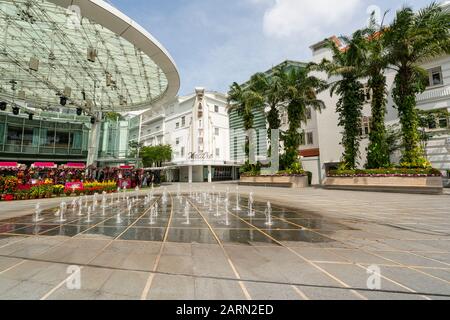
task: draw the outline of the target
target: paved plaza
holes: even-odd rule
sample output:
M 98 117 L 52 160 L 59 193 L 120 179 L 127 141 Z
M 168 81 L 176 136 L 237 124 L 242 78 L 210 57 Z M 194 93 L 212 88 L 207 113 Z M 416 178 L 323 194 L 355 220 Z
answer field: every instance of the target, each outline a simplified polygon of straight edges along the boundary
M 102 209 L 100 201 L 88 217 L 84 201 L 80 210 L 69 205 L 63 222 L 55 215 L 61 199 L 42 200 L 42 221 L 33 222 L 35 201 L 0 203 L 0 299 L 281 299 L 285 300 L 346 299 L 450 299 L 450 195 L 440 196 L 338 191 L 311 188 L 303 190 L 247 187 L 240 187 L 239 211 L 236 210 L 236 184 L 207 184 L 181 185 L 182 197 L 177 196 L 177 185 L 167 186 L 167 201 L 162 198 L 163 188 L 155 189 L 154 199 L 145 199 L 149 190 L 140 191 L 129 212 L 122 195 L 120 203 L 108 196 L 107 208 Z M 69 286 L 71 267 L 80 268 L 80 288 L 75 290 Z M 381 278 L 379 290 L 373 290 L 367 286 L 373 270 L 379 270 Z M 272 203 L 273 225 L 268 226 L 265 214 L 267 200 Z M 255 217 L 248 217 L 248 193 L 253 191 Z M 227 207 L 223 198 L 228 188 L 230 201 Z M 150 208 L 158 203 L 157 215 Z M 213 195 L 209 198 L 204 198 L 205 191 Z

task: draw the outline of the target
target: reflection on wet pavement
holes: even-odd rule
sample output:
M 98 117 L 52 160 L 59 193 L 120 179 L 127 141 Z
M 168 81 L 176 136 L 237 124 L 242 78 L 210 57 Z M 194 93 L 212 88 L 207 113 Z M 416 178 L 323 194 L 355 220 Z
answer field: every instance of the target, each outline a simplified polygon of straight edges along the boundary
M 268 223 L 265 213 L 266 204 L 254 202 L 255 216 L 249 217 L 247 206 L 248 200 L 242 196 L 239 203 L 240 211 L 233 210 L 237 200 L 231 196 L 229 200 L 228 215 L 226 214 L 224 197 L 217 200 L 218 195 L 210 193 L 196 196 L 183 195 L 170 197 L 166 202 L 161 199 L 141 197 L 133 201 L 131 213 L 126 204 L 108 201 L 108 207 L 102 208 L 97 204 L 88 218 L 85 203 L 80 210 L 69 206 L 65 221 L 61 223 L 55 213 L 58 207 L 41 213 L 42 221 L 33 222 L 33 215 L 0 221 L 0 237 L 24 235 L 29 236 L 53 236 L 126 240 L 152 242 L 162 242 L 165 238 L 168 242 L 183 243 L 216 244 L 218 241 L 225 244 L 263 246 L 297 242 L 316 243 L 325 243 L 333 241 L 326 236 L 338 231 L 352 229 L 340 223 L 329 220 L 313 214 L 275 206 L 272 207 L 272 224 Z M 151 210 L 155 202 L 159 205 L 156 213 Z

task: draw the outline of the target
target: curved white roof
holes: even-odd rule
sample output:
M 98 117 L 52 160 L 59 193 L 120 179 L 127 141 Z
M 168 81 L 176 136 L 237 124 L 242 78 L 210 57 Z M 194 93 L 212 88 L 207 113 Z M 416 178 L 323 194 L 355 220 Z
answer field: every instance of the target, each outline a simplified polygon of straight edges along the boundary
M 8 59 L 0 61 L 1 82 L 0 93 L 1 98 L 16 101 L 22 99 L 31 106 L 42 107 L 59 105 L 60 96 L 68 96 L 68 107 L 84 107 L 87 112 L 104 111 L 124 112 L 142 110 L 164 102 L 175 97 L 180 87 L 179 73 L 173 60 L 164 47 L 148 32 L 138 24 L 115 8 L 101 0 L 0 0 L 0 14 L 3 21 L 0 25 L 0 29 L 5 36 L 3 55 Z M 38 68 L 31 68 L 30 59 L 37 59 L 39 63 Z M 88 50 L 98 51 L 94 59 L 88 59 Z

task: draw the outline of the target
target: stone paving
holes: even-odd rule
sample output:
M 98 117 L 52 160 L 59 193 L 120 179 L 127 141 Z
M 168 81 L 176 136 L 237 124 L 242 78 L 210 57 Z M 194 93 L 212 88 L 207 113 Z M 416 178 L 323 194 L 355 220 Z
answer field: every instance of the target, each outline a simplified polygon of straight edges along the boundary
M 150 217 L 150 204 L 144 204 L 145 191 L 140 194 L 129 217 L 126 206 L 116 204 L 103 212 L 99 205 L 93 212 L 91 222 L 86 222 L 86 209 L 81 217 L 69 207 L 65 223 L 58 222 L 54 211 L 60 200 L 41 200 L 44 220 L 34 224 L 31 216 L 36 201 L 0 203 L 0 299 L 294 299 L 450 299 L 450 196 L 414 195 L 326 190 L 312 188 L 305 190 L 239 187 L 241 211 L 236 211 L 236 184 L 214 184 L 215 194 L 221 193 L 218 218 L 216 202 L 203 201 L 200 193 L 213 191 L 210 184 L 194 184 L 191 198 L 187 186 L 182 184 L 183 197 L 177 198 L 177 185 L 167 186 L 169 196 L 165 205 L 162 201 L 160 188 L 151 203 L 159 202 L 159 215 Z M 67 270 L 71 266 L 81 267 L 81 290 L 70 290 L 67 285 L 71 277 Z M 381 272 L 381 290 L 369 290 L 367 283 L 374 266 Z M 266 226 L 264 213 L 267 201 L 272 202 L 274 226 Z M 248 217 L 247 198 L 250 191 L 254 193 L 256 217 Z M 230 192 L 227 226 L 223 196 L 227 187 Z M 186 224 L 186 206 L 188 206 L 190 224 Z M 122 221 L 117 220 L 118 212 Z

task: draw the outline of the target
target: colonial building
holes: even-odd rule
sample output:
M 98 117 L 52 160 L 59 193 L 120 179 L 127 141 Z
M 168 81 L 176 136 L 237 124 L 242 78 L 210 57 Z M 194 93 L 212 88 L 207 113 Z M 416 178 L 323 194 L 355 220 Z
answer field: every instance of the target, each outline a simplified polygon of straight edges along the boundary
M 324 91 L 317 97 L 325 102 L 326 108 L 320 112 L 312 111 L 307 127 L 307 134 L 308 148 L 300 150 L 305 169 L 313 172 L 314 183 L 321 183 L 326 176 L 328 170 L 337 166 L 340 162 L 343 151 L 341 144 L 342 136 L 342 128 L 338 126 L 338 115 L 335 110 L 339 98 L 337 95 L 331 96 L 329 91 Z M 446 55 L 423 63 L 422 67 L 429 72 L 429 84 L 425 92 L 416 97 L 418 110 L 429 111 L 433 110 L 450 111 L 450 56 Z M 423 135 L 427 137 L 423 142 L 426 156 L 434 167 L 442 171 L 443 175 L 448 177 L 450 166 L 450 118 L 443 112 L 441 117 L 431 121 L 426 128 L 423 128 Z M 367 99 L 363 109 L 363 116 L 360 129 L 361 136 L 359 167 L 363 167 L 366 163 L 370 129 L 371 113 L 371 93 L 367 91 Z M 388 101 L 387 105 L 386 126 L 400 129 L 398 115 L 392 96 L 393 83 L 396 73 L 392 70 L 386 70 L 387 84 L 388 91 L 387 95 Z M 325 58 L 330 60 L 332 56 L 331 50 L 326 47 L 324 41 L 311 46 L 313 56 L 312 61 L 318 63 Z M 399 150 L 390 156 L 393 163 L 399 163 L 401 155 Z M 325 73 L 315 73 L 316 76 L 327 79 Z M 338 41 L 336 37 L 332 38 Z
M 160 110 L 148 111 L 142 115 L 141 128 L 141 141 L 146 146 L 165 144 L 171 144 L 173 151 L 172 163 L 166 164 L 167 177 L 170 181 L 191 182 L 218 181 L 236 179 L 238 170 L 234 162 L 230 162 L 230 134 L 226 95 L 216 92 L 210 92 L 202 88 L 196 88 L 194 93 L 187 96 L 179 97 L 163 106 Z

